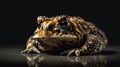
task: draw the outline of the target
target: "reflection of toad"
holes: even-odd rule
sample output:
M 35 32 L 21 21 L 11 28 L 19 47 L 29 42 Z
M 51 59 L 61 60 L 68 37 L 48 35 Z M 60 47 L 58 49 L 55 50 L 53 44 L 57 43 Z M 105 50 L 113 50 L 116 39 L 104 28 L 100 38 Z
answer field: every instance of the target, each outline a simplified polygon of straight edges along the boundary
M 98 53 L 104 48 L 107 43 L 107 39 L 104 33 L 93 24 L 93 23 L 85 21 L 85 20 L 80 17 L 67 16 L 63 15 L 61 16 L 51 17 L 39 16 L 37 19 L 37 24 L 38 22 L 37 28 L 34 33 L 34 35 L 29 38 L 27 42 L 27 46 L 25 50 L 22 51 L 22 53 L 40 53 L 40 52 L 52 54 L 67 55 L 67 56 L 74 55 L 78 56 L 88 54 L 93 54 Z
M 38 55 L 40 54 L 23 54 L 21 55 L 26 57 L 26 62 L 27 62 L 29 67 L 105 67 L 107 65 L 108 61 L 107 57 L 102 55 L 92 56 L 84 56 L 78 57 L 74 56 L 70 57 L 62 56 L 54 56 L 42 54 Z

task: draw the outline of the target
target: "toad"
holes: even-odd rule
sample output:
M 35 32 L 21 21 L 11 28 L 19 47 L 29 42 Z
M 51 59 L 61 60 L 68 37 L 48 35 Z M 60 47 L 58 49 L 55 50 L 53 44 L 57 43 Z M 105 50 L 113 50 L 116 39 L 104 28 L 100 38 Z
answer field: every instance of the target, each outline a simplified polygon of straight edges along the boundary
M 73 56 L 73 55 L 77 56 L 86 55 L 90 55 L 100 53 L 102 49 L 106 46 L 107 42 L 107 39 L 104 32 L 97 27 L 91 22 L 86 21 L 82 18 L 77 16 L 73 16 L 61 15 L 60 16 L 50 17 L 42 16 L 38 16 L 37 19 L 37 27 L 34 33 L 32 37 L 31 35 L 26 43 L 26 49 L 20 52 L 23 53 L 40 53 L 55 54 L 60 55 Z

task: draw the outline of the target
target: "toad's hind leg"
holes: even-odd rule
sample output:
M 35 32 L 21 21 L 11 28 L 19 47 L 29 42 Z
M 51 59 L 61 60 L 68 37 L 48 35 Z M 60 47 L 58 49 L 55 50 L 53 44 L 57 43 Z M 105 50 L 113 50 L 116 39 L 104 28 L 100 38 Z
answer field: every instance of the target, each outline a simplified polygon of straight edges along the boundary
M 82 48 L 83 49 L 85 54 L 92 54 L 101 52 L 101 50 L 105 47 L 107 43 L 107 39 L 104 32 L 97 28 L 93 29 L 92 29 L 90 33 L 90 34 L 87 35 L 86 41 Z
M 98 29 L 94 29 L 91 31 L 92 32 L 86 35 L 85 36 L 85 42 L 82 47 L 78 48 L 80 47 L 71 49 L 65 51 L 60 54 L 62 55 L 68 55 L 66 56 L 76 55 L 77 56 L 84 55 L 89 54 L 87 55 L 99 53 L 105 46 L 107 43 L 107 39 L 102 31 Z
M 83 50 L 82 54 L 95 54 L 101 52 L 101 50 L 105 47 L 106 43 L 101 36 L 97 36 L 92 34 L 88 34 L 90 35 L 87 35 L 87 40 L 84 45 L 83 45 L 81 49 Z
M 40 53 L 40 52 L 37 47 L 38 41 L 36 40 L 31 37 L 30 37 L 27 42 L 26 45 L 26 49 L 20 52 L 23 53 Z

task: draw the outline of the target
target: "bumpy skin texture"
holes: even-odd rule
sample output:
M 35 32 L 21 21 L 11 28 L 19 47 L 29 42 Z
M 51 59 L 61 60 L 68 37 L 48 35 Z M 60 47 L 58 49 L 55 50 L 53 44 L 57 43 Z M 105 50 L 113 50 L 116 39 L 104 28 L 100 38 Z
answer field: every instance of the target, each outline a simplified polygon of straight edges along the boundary
M 42 16 L 37 17 L 37 28 L 34 33 L 34 35 L 29 38 L 26 44 L 27 45 L 25 50 L 22 51 L 22 53 L 42 53 L 40 52 L 52 54 L 65 55 L 70 56 L 74 55 L 78 56 L 83 55 L 95 54 L 101 52 L 101 51 L 105 46 L 107 43 L 107 39 L 103 31 L 102 31 L 96 27 L 93 23 L 85 21 L 84 19 L 80 17 L 72 16 L 61 15 L 61 16 L 50 17 Z

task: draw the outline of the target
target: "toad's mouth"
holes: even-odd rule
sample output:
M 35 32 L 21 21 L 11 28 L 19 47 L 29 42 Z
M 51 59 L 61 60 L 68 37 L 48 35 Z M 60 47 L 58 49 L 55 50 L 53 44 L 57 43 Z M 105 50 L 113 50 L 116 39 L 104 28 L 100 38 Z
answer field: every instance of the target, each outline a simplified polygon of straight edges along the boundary
M 45 37 L 41 36 L 32 36 L 32 39 L 36 39 L 40 40 L 38 39 L 43 40 L 51 40 L 64 41 L 72 41 L 77 39 L 78 37 L 75 35 L 65 35 L 59 36 L 55 35 L 57 36 L 54 35 L 53 36 L 49 36 Z

